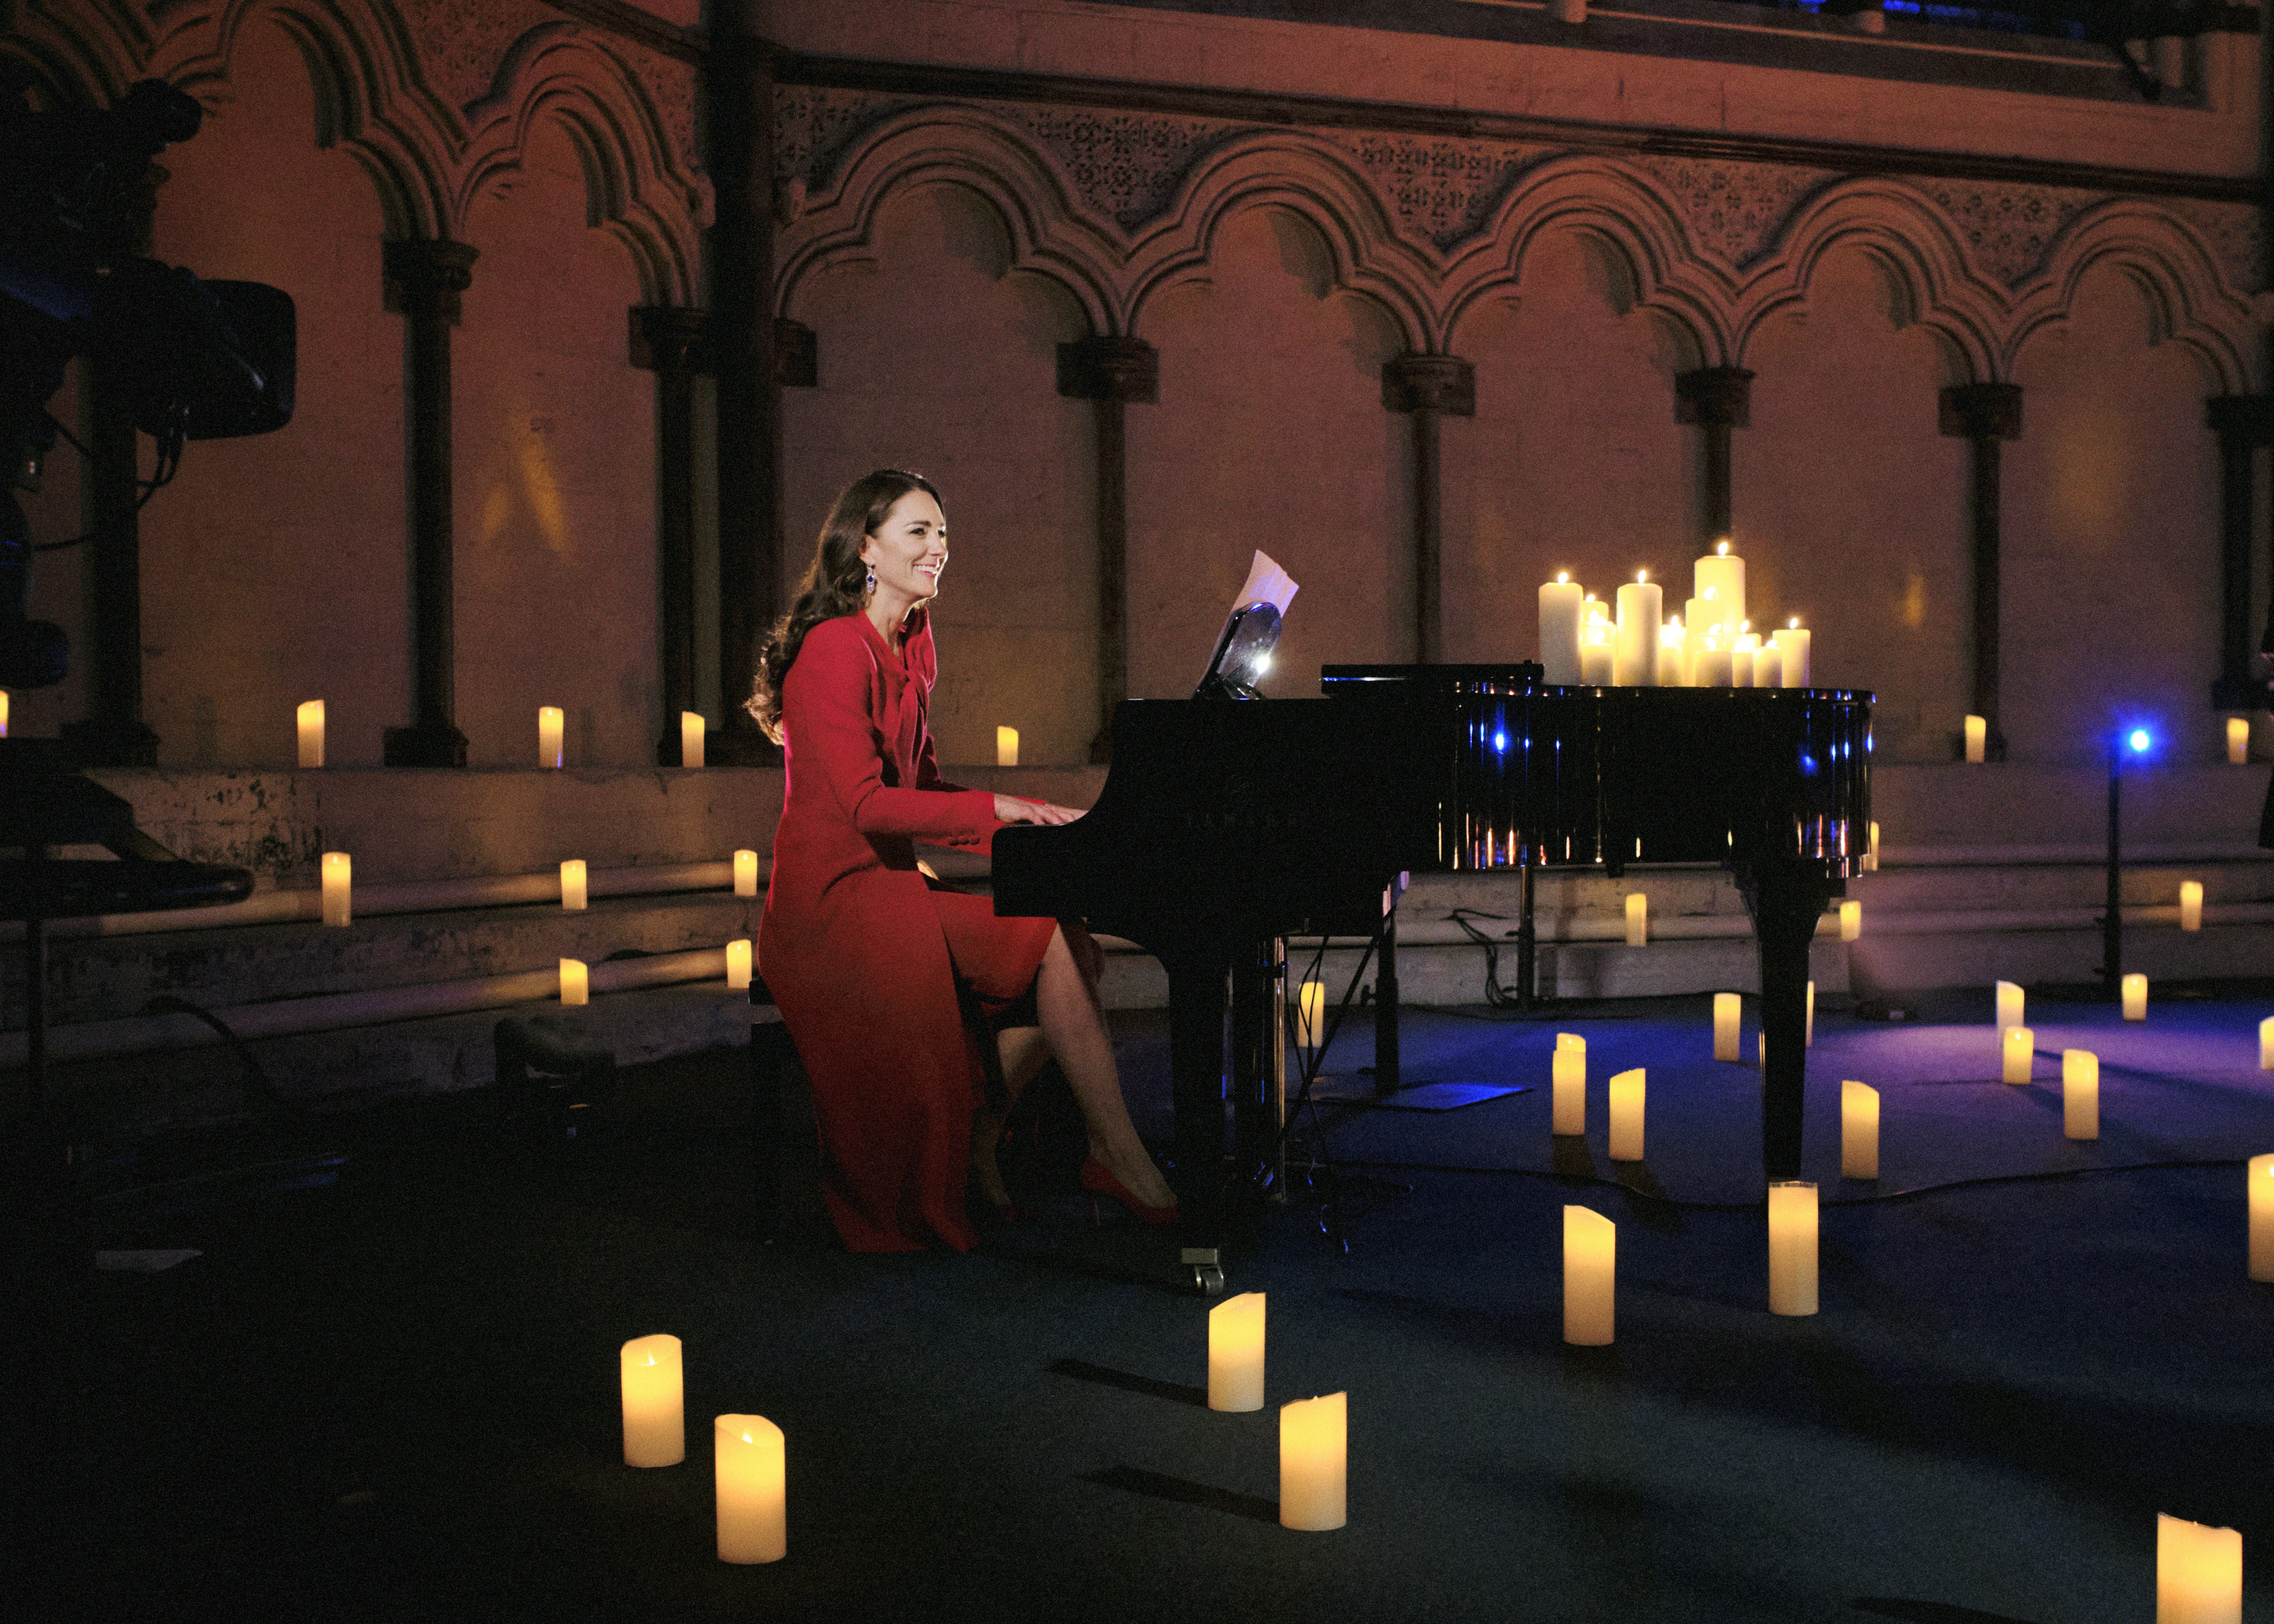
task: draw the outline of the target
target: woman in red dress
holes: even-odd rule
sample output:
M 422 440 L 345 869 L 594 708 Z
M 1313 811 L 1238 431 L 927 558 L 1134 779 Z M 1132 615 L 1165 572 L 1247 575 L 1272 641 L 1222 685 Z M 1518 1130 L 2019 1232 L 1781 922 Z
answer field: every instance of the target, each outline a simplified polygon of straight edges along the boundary
M 1137 1135 L 1126 1108 L 1095 984 L 1097 956 L 1085 932 L 1042 918 L 997 918 L 989 901 L 935 885 L 917 868 L 915 842 L 984 850 L 1005 823 L 1070 823 L 1078 810 L 956 786 L 940 778 L 925 718 L 937 666 L 926 610 L 949 553 L 938 492 L 918 475 L 884 470 L 853 483 L 835 503 L 794 604 L 764 646 L 751 711 L 784 748 L 787 786 L 757 948 L 763 974 L 809 1071 L 820 1137 L 825 1203 L 841 1240 L 852 1251 L 913 1251 L 937 1242 L 965 1250 L 976 1241 L 964 1207 L 967 1177 L 998 1207 L 1009 1207 L 993 1157 L 1002 1116 L 981 1108 L 982 1059 L 962 1017 L 958 978 L 997 1012 L 1032 989 L 1041 1026 L 1005 1031 L 997 1041 L 1011 1098 L 1047 1059 L 1056 1057 L 1082 1110 L 1091 1153 L 1081 1183 L 1156 1223 L 1173 1216 L 1174 1199 Z

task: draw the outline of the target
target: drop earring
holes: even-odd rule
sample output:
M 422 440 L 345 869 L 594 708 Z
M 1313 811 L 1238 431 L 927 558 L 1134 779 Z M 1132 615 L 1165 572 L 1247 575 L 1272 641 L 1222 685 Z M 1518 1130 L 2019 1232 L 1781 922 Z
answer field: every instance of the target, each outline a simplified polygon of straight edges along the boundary
M 867 572 L 865 579 L 864 592 L 872 595 L 877 589 L 877 583 L 874 569 L 871 566 Z

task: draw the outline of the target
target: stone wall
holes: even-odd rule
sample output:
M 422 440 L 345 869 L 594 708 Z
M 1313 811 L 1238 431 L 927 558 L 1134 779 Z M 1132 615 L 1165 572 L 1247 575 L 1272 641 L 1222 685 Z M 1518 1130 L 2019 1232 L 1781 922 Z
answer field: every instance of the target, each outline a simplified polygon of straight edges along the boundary
M 2189 93 L 2167 105 L 1856 78 L 1429 32 L 1292 25 L 1219 8 L 1043 0 L 780 0 L 755 11 L 779 42 L 777 310 L 817 335 L 817 380 L 784 390 L 779 498 L 790 583 L 832 492 L 871 465 L 914 464 L 944 485 L 956 553 L 938 612 L 945 673 L 934 716 L 945 759 L 987 759 L 998 723 L 1019 726 L 1030 763 L 1082 763 L 1099 723 L 1098 408 L 1058 391 L 1058 347 L 1094 335 L 1143 341 L 1159 357 L 1158 398 L 1126 405 L 1129 693 L 1186 692 L 1252 549 L 1270 551 L 1302 582 L 1273 691 L 1310 693 L 1322 662 L 1415 658 L 1414 421 L 1383 405 L 1382 367 L 1411 353 L 1471 363 L 1476 410 L 1442 419 L 1442 654 L 1456 660 L 1530 658 L 1537 583 L 1562 568 L 1605 590 L 1638 568 L 1679 581 L 1696 546 L 1704 493 L 1700 430 L 1675 420 L 1675 377 L 1700 367 L 1752 370 L 1750 423 L 1734 431 L 1734 530 L 1764 619 L 1799 613 L 1815 628 L 1818 681 L 1878 689 L 1884 756 L 1942 758 L 1969 697 L 1968 445 L 1940 432 L 1937 395 L 1954 384 L 2019 384 L 2025 425 L 2006 452 L 2005 731 L 2018 758 L 2078 760 L 2115 709 L 2153 710 L 2199 756 L 2218 728 L 2219 461 L 2203 402 L 2263 387 L 2264 229 L 2242 186 L 2257 165 L 2256 40 L 2221 34 L 2195 44 Z M 335 763 L 375 764 L 381 728 L 410 720 L 403 331 L 380 274 L 383 239 L 441 236 L 479 249 L 454 342 L 458 719 L 476 765 L 526 764 L 535 705 L 568 710 L 569 763 L 600 770 L 652 762 L 659 714 L 655 380 L 628 356 L 629 307 L 703 304 L 697 63 L 607 27 L 604 7 L 397 0 L 45 4 L 19 5 L 5 44 L 63 102 L 104 102 L 144 73 L 184 84 L 209 107 L 207 129 L 166 156 L 154 251 L 207 274 L 275 282 L 300 302 L 299 415 L 278 435 L 200 446 L 142 515 L 146 708 L 166 766 L 274 769 L 291 760 L 293 705 L 326 696 Z M 43 539 L 78 525 L 73 456 L 59 449 L 32 514 Z M 86 704 L 79 680 L 16 698 L 14 731 L 49 734 Z M 79 582 L 60 559 L 42 567 L 34 609 L 79 630 Z

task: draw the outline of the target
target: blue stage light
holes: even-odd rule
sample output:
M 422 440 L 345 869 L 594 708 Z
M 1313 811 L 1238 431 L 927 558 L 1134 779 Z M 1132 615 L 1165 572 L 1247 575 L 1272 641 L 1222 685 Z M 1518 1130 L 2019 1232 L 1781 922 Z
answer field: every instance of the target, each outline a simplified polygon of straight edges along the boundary
M 2127 734 L 2127 742 L 2133 752 L 2145 754 L 2152 746 L 2154 741 L 2151 733 L 2144 728 L 2135 728 Z

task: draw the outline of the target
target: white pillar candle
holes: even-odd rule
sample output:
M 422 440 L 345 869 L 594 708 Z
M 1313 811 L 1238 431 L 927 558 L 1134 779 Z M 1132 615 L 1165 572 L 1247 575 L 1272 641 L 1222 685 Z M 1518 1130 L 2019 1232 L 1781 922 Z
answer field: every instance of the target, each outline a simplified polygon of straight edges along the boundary
M 5 738 L 8 734 L 10 710 L 10 696 L 6 691 L 0 689 L 0 738 Z
M 786 1439 L 779 1427 L 761 1416 L 718 1415 L 714 1425 L 717 1546 L 719 1560 L 740 1565 L 780 1560 L 786 1554 Z
M 1693 568 L 1694 592 L 1699 598 L 1712 598 L 1733 635 L 1747 617 L 1745 569 L 1743 559 L 1734 554 L 1728 540 L 1718 542 L 1713 553 L 1696 559 Z
M 2248 764 L 2251 730 L 2250 722 L 2246 718 L 2229 718 L 2225 725 L 2227 760 L 2230 764 L 2241 765 Z
M 704 764 L 706 720 L 698 712 L 682 711 L 680 718 L 682 756 L 681 766 L 688 768 L 702 768 Z
M 1304 1048 L 1317 1048 L 1322 1041 L 1324 1030 L 1323 1006 L 1325 989 L 1323 983 L 1316 981 L 1306 981 L 1301 984 L 1299 997 L 1298 1021 L 1298 1043 Z
M 1551 1059 L 1553 1133 L 1562 1136 L 1580 1136 L 1585 1132 L 1585 1050 L 1584 1039 L 1572 1034 L 1560 1034 Z
M 2064 1049 L 2062 1065 L 2065 1137 L 2073 1140 L 2097 1139 L 2099 1136 L 2098 1087 L 2098 1059 L 2094 1052 L 2079 1049 Z
M 1877 871 L 1879 867 L 1879 825 L 1876 820 L 1868 823 L 1867 845 L 1863 861 L 1863 868 L 1869 871 Z
M 1717 1062 L 1741 1062 L 1740 1041 L 1742 1003 L 1741 995 L 1732 992 L 1718 992 L 1713 996 L 1713 1057 Z
M 753 849 L 738 849 L 733 855 L 734 895 L 742 898 L 755 898 L 757 894 L 757 853 Z
M 1280 1520 L 1283 1526 L 1297 1530 L 1321 1531 L 1341 1528 L 1346 1523 L 1347 1395 L 1340 1392 L 1283 1406 L 1280 1414 Z
M 2002 1080 L 2007 1084 L 2028 1084 L 2031 1079 L 2034 1057 L 2034 1030 L 2026 1026 L 2006 1027 L 2002 1033 Z
M 563 958 L 559 960 L 560 1001 L 564 1005 L 586 1005 L 589 1002 L 589 972 L 585 962 L 574 959 Z
M 1741 637 L 1731 650 L 1731 687 L 1742 688 L 1753 687 L 1753 651 L 1745 647 Z
M 635 1468 L 657 1468 L 680 1463 L 685 1457 L 682 1352 L 681 1340 L 667 1334 L 631 1339 L 621 1345 L 620 1362 L 625 1462 Z
M 1795 1180 L 1768 1185 L 1769 1295 L 1772 1313 L 1790 1316 L 1812 1315 L 1818 1312 L 1818 1197 L 1816 1184 Z
M 1580 682 L 1585 686 L 1597 687 L 1612 685 L 1615 674 L 1614 652 L 1610 641 L 1610 631 L 1607 624 L 1599 622 L 1591 626 L 1580 648 Z
M 587 907 L 587 865 L 585 860 L 566 860 L 560 864 L 561 902 L 565 911 L 582 911 Z
M 1702 641 L 1692 660 L 1692 687 L 1728 688 L 1734 685 L 1733 655 L 1718 636 L 1709 636 Z
M 998 767 L 1017 767 L 1019 763 L 1019 733 L 1017 728 L 1006 726 L 998 726 L 996 730 Z
M 1861 906 L 1859 900 L 1845 900 L 1841 903 L 1839 910 L 1839 927 L 1840 939 L 1843 942 L 1853 942 L 1859 939 L 1861 932 Z
M 1613 1161 L 1639 1162 L 1645 1159 L 1645 1070 L 1638 1068 L 1614 1075 L 1608 1084 L 1609 1127 L 1608 1154 Z
M 1573 685 L 1580 681 L 1579 651 L 1583 589 L 1561 573 L 1555 582 L 1542 584 L 1539 595 L 1540 654 L 1544 682 L 1550 685 Z
M 740 938 L 727 942 L 725 950 L 727 984 L 729 990 L 748 990 L 751 984 L 753 969 L 752 942 L 749 939 Z
M 1678 687 L 1686 685 L 1686 673 L 1683 660 L 1684 632 L 1679 617 L 1661 625 L 1654 683 L 1660 687 Z
M 1630 892 L 1624 899 L 1626 941 L 1629 946 L 1646 945 L 1648 939 L 1647 900 L 1646 893 Z
M 1995 983 L 1996 1004 L 1996 1024 L 2000 1030 L 2023 1024 L 2025 997 L 2022 987 L 2009 981 L 2000 981 Z
M 1810 687 L 1811 632 L 1800 627 L 1796 616 L 1788 628 L 1775 631 L 1773 635 L 1773 643 L 1779 652 L 1782 667 L 1782 686 L 1796 688 Z
M 320 769 L 325 767 L 326 749 L 326 708 L 324 700 L 317 699 L 300 703 L 297 709 L 297 765 L 304 769 Z M 0 726 L 0 736 L 4 736 L 4 726 Z
M 2238 1530 L 2207 1526 L 2161 1514 L 2157 1515 L 2156 1624 L 2241 1624 L 2243 1541 Z
M 2181 882 L 2180 891 L 2180 928 L 2183 931 L 2193 932 L 2200 931 L 2202 925 L 2203 890 L 2201 882 L 2189 880 Z
M 1686 628 L 1683 655 L 1685 670 L 1690 686 L 1698 686 L 1695 672 L 1697 656 L 1707 638 L 1720 635 L 1724 630 L 1716 602 L 1709 597 L 1696 597 L 1686 601 L 1683 618 Z
M 1576 1346 L 1604 1346 L 1614 1341 L 1616 1228 L 1613 1222 L 1582 1206 L 1566 1206 L 1563 1209 L 1563 1341 Z
M 1969 714 L 1964 719 L 1964 760 L 1971 763 L 1981 763 L 1986 760 L 1987 720 L 1982 717 Z
M 347 853 L 326 852 L 321 855 L 320 870 L 322 923 L 328 927 L 348 927 L 351 921 L 351 858 Z
M 1880 1101 L 1879 1091 L 1859 1081 L 1846 1080 L 1841 1083 L 1842 1141 L 1841 1170 L 1843 1177 L 1875 1180 L 1879 1176 L 1879 1153 Z
M 538 752 L 539 767 L 546 769 L 558 769 L 563 766 L 564 713 L 560 707 L 544 706 L 538 710 Z
M 1259 1291 L 1233 1295 L 1209 1312 L 1208 1407 L 1213 1410 L 1230 1412 L 1258 1411 L 1263 1408 L 1265 1395 L 1266 1296 Z
M 1616 635 L 1614 650 L 1614 684 L 1621 686 L 1656 686 L 1663 589 L 1638 575 L 1637 582 L 1618 587 L 1616 593 Z
M 1804 1047 L 1812 1047 L 1813 1034 L 1813 1019 L 1815 1009 L 1815 987 L 1812 980 L 1807 982 L 1805 989 Z
M 2260 1064 L 2261 1070 L 2274 1071 L 2274 1016 L 2262 1020 L 2259 1026 Z
M 2127 974 L 2122 980 L 2120 990 L 2122 1019 L 2127 1021 L 2145 1021 L 2149 992 L 2149 981 L 2145 974 Z
M 1772 688 L 1782 686 L 1783 660 L 1781 651 L 1772 643 L 1755 650 L 1752 664 L 1752 685 L 1757 688 Z
M 2248 1165 L 2248 1278 L 2255 1282 L 2274 1282 L 2274 1153 L 2250 1157 Z

